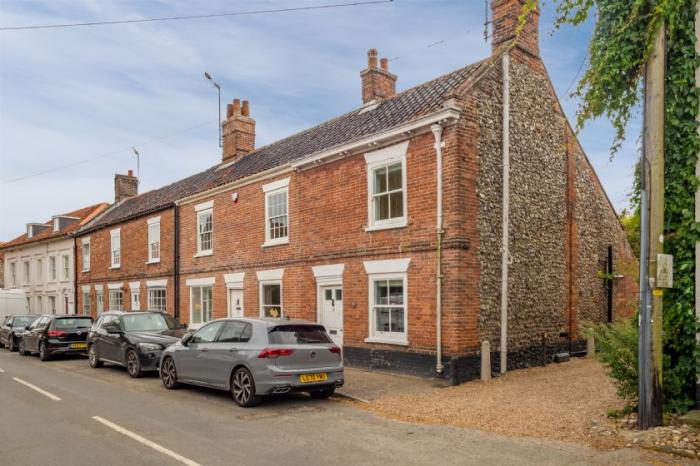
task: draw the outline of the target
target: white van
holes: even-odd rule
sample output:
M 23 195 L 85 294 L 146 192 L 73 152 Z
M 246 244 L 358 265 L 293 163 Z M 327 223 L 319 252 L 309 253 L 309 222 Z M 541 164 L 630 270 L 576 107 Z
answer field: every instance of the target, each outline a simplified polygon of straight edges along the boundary
M 27 308 L 26 293 L 23 289 L 0 289 L 0 323 L 6 316 L 11 315 L 26 314 L 29 312 Z

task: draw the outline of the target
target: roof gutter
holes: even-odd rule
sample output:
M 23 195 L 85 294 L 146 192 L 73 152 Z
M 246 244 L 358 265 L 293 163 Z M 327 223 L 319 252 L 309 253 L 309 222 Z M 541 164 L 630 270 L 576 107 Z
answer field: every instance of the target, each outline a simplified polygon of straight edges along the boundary
M 445 108 L 404 124 L 353 141 L 311 154 L 299 160 L 281 165 L 265 171 L 228 183 L 219 186 L 175 201 L 175 205 L 182 205 L 194 202 L 228 190 L 238 188 L 265 179 L 291 172 L 313 167 L 329 161 L 347 157 L 367 148 L 389 143 L 404 139 L 409 135 L 414 135 L 419 132 L 429 132 L 432 124 L 440 123 L 445 124 L 455 121 L 460 118 L 461 110 L 453 100 L 447 100 L 445 104 Z

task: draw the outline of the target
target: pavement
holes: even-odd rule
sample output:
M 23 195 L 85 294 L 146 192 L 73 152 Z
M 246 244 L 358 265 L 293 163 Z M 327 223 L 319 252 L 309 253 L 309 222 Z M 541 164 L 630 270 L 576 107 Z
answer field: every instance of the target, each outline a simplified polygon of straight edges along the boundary
M 304 395 L 283 396 L 269 399 L 259 408 L 245 409 L 236 406 L 227 393 L 197 388 L 184 388 L 172 391 L 165 390 L 156 375 L 132 380 L 122 368 L 91 369 L 82 357 L 45 362 L 0 349 L 0 464 L 49 465 L 148 465 L 185 464 L 190 466 L 245 464 L 249 465 L 384 464 L 419 465 L 439 463 L 447 465 L 468 464 L 672 464 L 668 457 L 632 449 L 599 451 L 580 445 L 563 442 L 510 438 L 468 429 L 434 425 L 417 425 L 381 418 L 340 399 L 314 400 Z
M 361 402 L 368 403 L 384 396 L 398 393 L 407 394 L 424 393 L 439 387 L 448 386 L 445 382 L 435 379 L 428 379 L 379 371 L 372 371 L 355 368 L 345 367 L 345 385 L 337 391 L 338 395 Z

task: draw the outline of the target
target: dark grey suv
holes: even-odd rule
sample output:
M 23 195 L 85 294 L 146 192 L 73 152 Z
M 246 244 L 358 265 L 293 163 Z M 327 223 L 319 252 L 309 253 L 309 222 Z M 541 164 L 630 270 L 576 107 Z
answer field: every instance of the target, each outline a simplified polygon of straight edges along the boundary
M 333 394 L 336 388 L 344 384 L 343 362 L 340 348 L 333 343 L 323 327 L 315 323 L 299 320 L 240 318 L 217 320 L 209 323 L 163 351 L 160 368 L 160 373 L 164 386 L 169 389 L 176 388 L 181 383 L 197 385 L 230 391 L 235 401 L 242 407 L 258 405 L 264 395 L 288 393 L 292 391 L 307 392 L 314 398 L 326 398 Z

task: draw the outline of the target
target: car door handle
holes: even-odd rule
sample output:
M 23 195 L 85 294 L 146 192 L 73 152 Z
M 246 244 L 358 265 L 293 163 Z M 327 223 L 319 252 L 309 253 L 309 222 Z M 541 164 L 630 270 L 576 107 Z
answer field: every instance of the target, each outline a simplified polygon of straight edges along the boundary
M 234 353 L 238 351 L 237 349 L 233 348 L 232 348 L 228 350 L 229 352 Z

